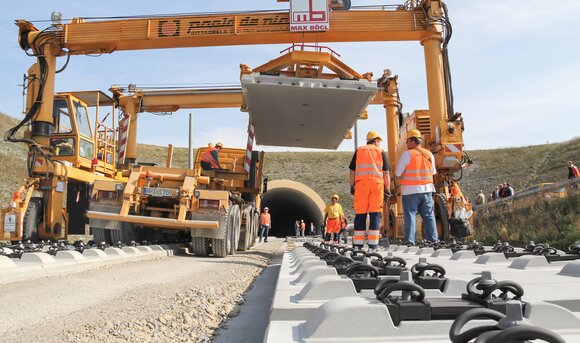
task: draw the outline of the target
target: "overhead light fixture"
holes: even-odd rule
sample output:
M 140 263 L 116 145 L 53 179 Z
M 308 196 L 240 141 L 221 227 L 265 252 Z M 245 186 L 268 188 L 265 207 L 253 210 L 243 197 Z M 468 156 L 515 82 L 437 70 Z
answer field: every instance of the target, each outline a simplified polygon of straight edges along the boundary
M 62 14 L 61 12 L 53 11 L 51 15 L 51 20 L 53 24 L 61 24 L 62 22 Z

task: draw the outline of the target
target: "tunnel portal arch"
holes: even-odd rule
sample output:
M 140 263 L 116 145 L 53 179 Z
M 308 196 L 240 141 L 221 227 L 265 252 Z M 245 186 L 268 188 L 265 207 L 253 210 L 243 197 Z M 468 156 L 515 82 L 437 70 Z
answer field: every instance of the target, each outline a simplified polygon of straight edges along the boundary
M 305 219 L 307 233 L 311 223 L 315 224 L 316 233 L 320 233 L 320 228 L 323 222 L 323 213 L 325 204 L 321 197 L 313 190 L 309 187 L 299 182 L 288 180 L 273 180 L 268 182 L 267 187 L 267 192 L 263 194 L 261 203 L 262 208 L 268 207 L 271 214 L 272 222 L 272 227 L 270 231 L 271 236 L 279 237 L 294 236 L 295 232 L 294 225 L 296 220 Z

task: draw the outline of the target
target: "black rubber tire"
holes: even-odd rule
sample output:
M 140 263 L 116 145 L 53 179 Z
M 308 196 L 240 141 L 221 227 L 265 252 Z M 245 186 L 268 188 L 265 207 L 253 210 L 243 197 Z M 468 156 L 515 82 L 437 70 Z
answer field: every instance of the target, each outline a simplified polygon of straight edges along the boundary
M 38 238 L 37 232 L 38 226 L 43 218 L 43 198 L 39 197 L 34 197 L 30 199 L 30 200 L 24 216 L 23 223 L 23 241 L 28 240 L 36 242 Z
M 258 235 L 260 223 L 260 217 L 258 213 L 256 211 L 253 215 L 253 219 L 252 224 L 253 222 L 252 229 L 252 233 L 251 246 L 254 246 L 256 242 Z
M 245 251 L 251 248 L 251 244 L 252 232 L 253 207 L 246 207 L 243 212 L 243 218 L 245 218 L 245 224 L 240 225 L 240 236 L 238 248 L 239 251 Z
M 232 250 L 232 229 L 233 213 L 237 209 L 239 212 L 239 208 L 236 204 L 230 207 L 226 216 L 226 220 L 224 224 L 225 228 L 223 238 L 212 238 L 212 246 L 213 256 L 223 258 L 227 257 Z
M 122 223 L 122 230 L 109 230 L 110 232 L 111 241 L 110 243 L 114 245 L 120 242 L 126 245 L 130 245 L 131 241 L 138 241 L 137 233 L 131 223 Z
M 444 195 L 436 192 L 433 196 L 434 204 L 434 211 L 439 240 L 446 242 L 450 239 L 450 226 L 448 212 L 447 203 Z
M 197 256 L 203 257 L 207 257 L 209 254 L 209 239 L 202 237 L 192 237 L 192 249 L 193 253 Z
M 231 221 L 230 240 L 231 241 L 230 248 L 228 252 L 229 255 L 233 255 L 237 252 L 239 245 L 240 234 L 241 220 L 241 213 L 239 205 L 234 205 L 230 212 L 231 217 Z
M 103 242 L 108 243 L 107 240 L 108 242 L 106 235 L 106 230 L 101 228 L 97 228 L 93 227 L 92 230 L 93 235 L 93 239 L 97 245 Z

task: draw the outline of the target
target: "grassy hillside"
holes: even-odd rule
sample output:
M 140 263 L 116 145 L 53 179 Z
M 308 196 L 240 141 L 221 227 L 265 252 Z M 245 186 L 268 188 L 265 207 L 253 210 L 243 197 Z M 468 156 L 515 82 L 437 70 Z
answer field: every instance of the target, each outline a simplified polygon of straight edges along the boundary
M 27 149 L 24 144 L 19 144 L 9 143 L 4 141 L 4 135 L 7 130 L 15 126 L 18 122 L 18 120 L 0 113 L 0 193 L 0 207 L 10 200 L 12 192 L 16 191 L 27 174 L 26 169 L 26 163 Z
M 475 150 L 468 153 L 475 163 L 465 170 L 464 177 L 461 183 L 464 193 L 472 199 L 481 189 L 488 195 L 498 183 L 506 182 L 510 183 L 516 192 L 539 183 L 561 181 L 567 179 L 567 161 L 572 160 L 580 163 L 580 138 L 576 138 L 567 142 L 523 147 L 488 150 Z

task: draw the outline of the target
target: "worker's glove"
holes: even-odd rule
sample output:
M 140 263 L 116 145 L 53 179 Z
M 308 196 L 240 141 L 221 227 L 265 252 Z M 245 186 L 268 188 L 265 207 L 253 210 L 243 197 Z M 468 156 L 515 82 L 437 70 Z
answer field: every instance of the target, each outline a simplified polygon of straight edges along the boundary
M 386 201 L 391 197 L 391 193 L 390 190 L 385 190 L 384 193 L 384 200 Z
M 355 186 L 353 185 L 351 185 L 350 190 L 351 195 L 354 195 L 355 191 Z

